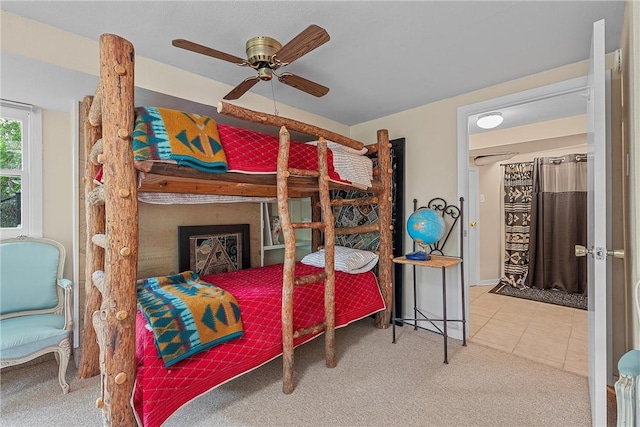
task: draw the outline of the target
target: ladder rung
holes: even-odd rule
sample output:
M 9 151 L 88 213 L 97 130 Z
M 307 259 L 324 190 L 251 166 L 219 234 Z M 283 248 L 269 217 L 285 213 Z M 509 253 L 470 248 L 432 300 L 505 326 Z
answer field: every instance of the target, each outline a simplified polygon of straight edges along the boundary
M 379 232 L 379 224 L 370 224 L 359 226 L 350 227 L 336 228 L 335 233 L 336 235 L 359 234 L 371 232 Z
M 293 336 L 294 339 L 305 336 L 317 333 L 326 329 L 326 326 L 324 322 L 323 322 L 316 324 L 309 327 L 299 329 L 294 331 Z
M 326 275 L 325 271 L 320 273 L 313 274 L 302 276 L 296 277 L 294 280 L 294 285 L 296 286 L 309 284 L 318 282 L 326 279 Z
M 358 206 L 376 204 L 379 202 L 378 197 L 374 197 L 355 199 L 334 199 L 330 201 L 331 206 Z M 317 205 L 320 205 L 319 201 Z
M 297 229 L 322 229 L 326 226 L 324 222 L 294 222 L 296 223 L 291 223 L 292 228 Z
M 315 177 L 319 177 L 320 175 L 319 171 L 315 170 L 309 170 L 293 168 L 289 168 L 288 170 L 290 177 L 291 175 L 300 176 Z

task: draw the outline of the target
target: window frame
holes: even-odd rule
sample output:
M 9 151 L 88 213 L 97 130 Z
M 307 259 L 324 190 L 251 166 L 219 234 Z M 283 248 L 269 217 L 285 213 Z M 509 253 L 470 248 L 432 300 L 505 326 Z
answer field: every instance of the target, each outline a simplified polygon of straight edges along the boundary
M 41 110 L 30 105 L 0 99 L 0 117 L 22 122 L 22 170 L 0 169 L 1 175 L 12 175 L 21 177 L 21 226 L 14 228 L 0 228 L 0 238 L 9 238 L 24 235 L 31 237 L 42 237 L 43 233 L 43 176 L 42 141 L 42 114 Z

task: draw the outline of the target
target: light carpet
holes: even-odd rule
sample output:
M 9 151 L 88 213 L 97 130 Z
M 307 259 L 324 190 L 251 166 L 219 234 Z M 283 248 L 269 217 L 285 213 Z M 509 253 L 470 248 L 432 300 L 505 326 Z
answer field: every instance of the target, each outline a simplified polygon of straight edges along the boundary
M 415 331 L 410 327 L 399 328 L 397 343 L 391 344 L 391 330 L 376 330 L 371 319 L 364 319 L 337 331 L 338 366 L 331 370 L 323 365 L 324 338 L 320 337 L 296 349 L 296 388 L 292 395 L 284 395 L 281 390 L 282 364 L 279 358 L 192 401 L 177 412 L 166 422 L 166 426 L 389 426 L 417 425 L 426 426 L 590 426 L 590 410 L 587 378 L 469 342 L 467 348 L 452 338 L 449 343 L 449 365 L 443 364 L 442 337 L 424 330 Z M 99 426 L 102 422 L 100 411 L 94 405 L 99 392 L 99 379 L 78 380 L 73 366 L 69 370 L 70 394 L 63 395 L 57 380 L 56 362 L 51 359 L 42 363 L 2 372 L 1 384 L 0 421 L 1 426 Z

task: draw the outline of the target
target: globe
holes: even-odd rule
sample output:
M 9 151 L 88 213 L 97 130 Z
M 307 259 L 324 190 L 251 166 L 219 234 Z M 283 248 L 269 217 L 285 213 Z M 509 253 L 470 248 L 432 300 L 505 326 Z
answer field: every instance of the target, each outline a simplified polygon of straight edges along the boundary
M 435 243 L 441 239 L 445 232 L 446 225 L 441 215 L 435 210 L 427 208 L 420 208 L 411 214 L 407 222 L 407 229 L 410 236 L 415 242 L 424 248 L 428 245 Z M 429 260 L 429 255 L 424 251 L 407 254 L 408 259 Z

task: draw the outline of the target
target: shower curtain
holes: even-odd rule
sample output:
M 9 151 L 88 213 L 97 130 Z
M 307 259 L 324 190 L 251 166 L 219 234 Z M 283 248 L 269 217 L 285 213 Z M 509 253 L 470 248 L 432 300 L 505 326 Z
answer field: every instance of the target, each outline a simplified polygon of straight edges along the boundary
M 525 282 L 526 286 L 542 289 L 556 289 L 571 293 L 584 293 L 586 289 L 586 257 L 575 257 L 574 247 L 577 243 L 586 246 L 587 234 L 587 156 L 583 154 L 571 154 L 555 158 L 551 157 L 536 158 L 534 162 L 533 185 L 533 196 L 531 206 L 531 219 L 529 249 L 529 271 Z
M 523 162 L 504 165 L 504 199 L 505 233 L 504 274 L 499 283 L 506 284 L 519 288 L 524 288 L 529 266 L 529 248 L 532 192 L 533 188 L 533 162 Z

